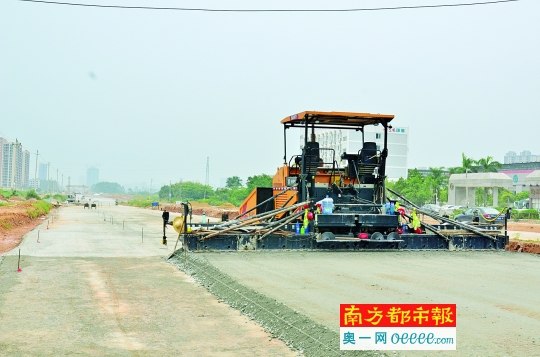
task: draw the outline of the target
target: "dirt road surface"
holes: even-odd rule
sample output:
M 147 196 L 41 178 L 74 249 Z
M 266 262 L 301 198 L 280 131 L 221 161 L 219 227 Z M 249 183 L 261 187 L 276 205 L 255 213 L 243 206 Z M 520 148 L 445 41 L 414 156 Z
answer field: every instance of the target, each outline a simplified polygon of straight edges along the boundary
M 538 301 L 540 294 L 540 255 L 505 252 L 308 252 L 249 252 L 191 253 L 187 255 L 189 276 L 177 269 L 183 259 L 181 255 L 167 262 L 162 258 L 172 253 L 176 235 L 172 228 L 168 228 L 169 246 L 161 246 L 161 212 L 120 206 L 90 211 L 81 207 L 63 208 L 27 235 L 20 245 L 22 272 L 17 272 L 18 248 L 0 256 L 0 356 L 177 356 L 294 356 L 300 353 L 289 350 L 288 344 L 310 356 L 396 356 L 535 356 L 540 348 L 540 312 Z M 439 303 L 456 303 L 458 312 L 457 351 L 447 352 L 351 353 L 338 350 L 338 309 L 340 303 Z M 535 230 L 518 227 L 516 231 L 529 232 Z
M 282 341 L 272 338 L 258 325 L 237 311 L 222 303 L 187 276 L 162 258 L 172 252 L 175 234 L 169 228 L 169 247 L 161 246 L 161 212 L 125 207 L 112 207 L 105 210 L 91 211 L 82 207 L 64 207 L 50 219 L 49 229 L 43 224 L 25 236 L 20 246 L 22 272 L 17 272 L 19 248 L 0 256 L 0 356 L 283 356 L 297 356 Z

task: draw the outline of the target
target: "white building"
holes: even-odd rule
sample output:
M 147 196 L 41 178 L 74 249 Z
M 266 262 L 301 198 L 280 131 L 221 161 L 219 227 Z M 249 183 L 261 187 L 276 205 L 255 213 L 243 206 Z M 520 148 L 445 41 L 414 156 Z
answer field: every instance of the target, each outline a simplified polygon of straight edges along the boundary
M 0 187 L 4 187 L 2 185 L 2 180 L 3 174 L 2 176 L 3 162 L 3 147 L 4 143 L 7 143 L 7 140 L 2 137 L 0 137 Z
M 22 187 L 28 188 L 26 187 L 31 187 L 29 177 L 30 179 L 30 162 L 31 156 L 29 151 L 25 149 L 22 153 L 22 178 L 21 176 L 22 183 L 21 181 Z
M 1 188 L 20 189 L 24 186 L 23 169 L 23 163 L 24 157 L 23 155 L 22 144 L 17 141 L 15 142 L 3 142 L 2 147 L 2 165 Z
M 504 164 L 522 163 L 539 162 L 540 162 L 540 155 L 533 155 L 530 151 L 526 150 L 524 150 L 518 155 L 517 153 L 513 151 L 509 151 L 504 157 Z
M 316 130 L 316 141 L 319 142 L 321 149 L 327 148 L 332 150 L 321 150 L 320 154 L 325 163 L 330 163 L 335 159 L 339 167 L 346 167 L 346 161 L 340 161 L 341 153 L 358 154 L 362 147 L 362 132 L 350 130 L 329 130 Z M 395 127 L 388 130 L 388 155 L 386 163 L 386 174 L 390 180 L 397 180 L 400 178 L 407 178 L 408 172 L 408 127 Z M 364 142 L 375 142 L 378 150 L 384 149 L 384 128 L 381 126 L 368 126 L 364 128 Z M 304 135 L 300 135 L 300 145 L 303 146 L 304 140 Z

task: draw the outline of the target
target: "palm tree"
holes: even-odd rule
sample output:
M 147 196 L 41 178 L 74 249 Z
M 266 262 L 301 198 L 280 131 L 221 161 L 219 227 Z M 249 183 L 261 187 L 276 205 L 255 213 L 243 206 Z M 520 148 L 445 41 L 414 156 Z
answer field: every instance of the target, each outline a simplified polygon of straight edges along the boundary
M 444 172 L 445 167 L 437 167 L 439 168 L 429 167 L 430 172 L 427 177 L 428 183 L 433 190 L 435 195 L 435 203 L 437 203 L 437 199 L 440 198 L 440 190 L 445 187 L 448 183 L 448 176 Z
M 498 170 L 502 168 L 502 164 L 500 162 L 493 160 L 493 157 L 489 156 L 488 157 L 479 159 L 476 163 L 480 168 L 483 172 L 498 172 Z
M 498 170 L 502 168 L 502 164 L 500 162 L 493 160 L 493 157 L 489 156 L 488 157 L 479 159 L 477 163 L 482 172 L 498 172 Z M 484 206 L 486 205 L 487 197 L 487 189 L 488 188 L 484 187 Z
M 456 173 L 477 172 L 477 168 L 476 167 L 477 161 L 469 157 L 466 157 L 464 153 L 462 153 L 462 165 L 463 166 L 459 167 L 452 168 L 449 170 L 451 174 Z
M 477 161 L 469 157 L 469 158 L 466 157 L 464 153 L 462 153 L 462 166 L 463 172 L 467 172 L 465 171 L 472 172 L 477 172 L 477 169 L 475 165 L 477 164 Z

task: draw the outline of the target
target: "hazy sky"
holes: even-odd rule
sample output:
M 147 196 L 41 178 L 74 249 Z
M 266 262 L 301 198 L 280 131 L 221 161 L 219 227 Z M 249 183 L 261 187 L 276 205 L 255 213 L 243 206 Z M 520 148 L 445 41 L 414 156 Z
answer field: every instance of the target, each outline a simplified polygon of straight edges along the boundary
M 85 176 L 88 166 L 98 166 L 101 180 L 152 186 L 182 180 L 205 181 L 206 159 L 210 158 L 210 185 L 218 186 L 222 178 L 238 175 L 245 180 L 248 176 L 264 173 L 273 175 L 283 156 L 283 128 L 278 122 L 286 116 L 306 110 L 365 112 L 395 114 L 394 126 L 409 126 L 409 167 L 458 166 L 463 152 L 476 159 L 490 155 L 502 162 L 505 152 L 528 150 L 540 155 L 539 135 L 540 101 L 540 0 L 530 0 L 490 5 L 427 9 L 326 13 L 231 13 L 91 8 L 4 0 L 0 1 L 0 136 L 19 141 L 33 154 L 39 149 L 40 162 L 51 162 L 51 170 L 72 177 L 72 184 Z M 80 0 L 84 3 L 155 6 L 230 8 L 360 8 L 463 3 L 469 0 L 257 1 L 164 1 Z M 297 145 L 288 148 L 288 156 L 297 153 Z M 32 154 L 31 177 L 35 162 Z

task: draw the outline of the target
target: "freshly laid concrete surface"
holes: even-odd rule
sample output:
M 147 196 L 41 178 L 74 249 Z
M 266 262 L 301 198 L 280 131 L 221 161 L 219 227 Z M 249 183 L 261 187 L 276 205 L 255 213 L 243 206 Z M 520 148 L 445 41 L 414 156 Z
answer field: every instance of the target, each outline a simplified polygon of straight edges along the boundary
M 199 255 L 221 271 L 247 287 L 276 300 L 334 331 L 339 332 L 339 303 L 455 303 L 457 307 L 457 351 L 446 352 L 440 351 L 425 352 L 415 351 L 399 353 L 408 356 L 540 356 L 540 256 L 505 252 L 456 252 L 434 251 L 372 252 L 322 252 L 296 251 L 260 252 L 239 252 L 205 253 Z
M 162 227 L 161 212 L 120 206 L 91 211 L 80 206 L 63 208 L 35 230 L 26 235 L 20 247 L 21 258 L 20 263 L 21 272 L 17 272 L 19 248 L 0 256 L 0 356 L 269 356 L 298 356 L 281 341 L 273 338 L 259 326 L 236 310 L 220 302 L 192 279 L 163 259 L 171 253 L 177 234 L 169 227 L 169 247 L 161 246 Z

